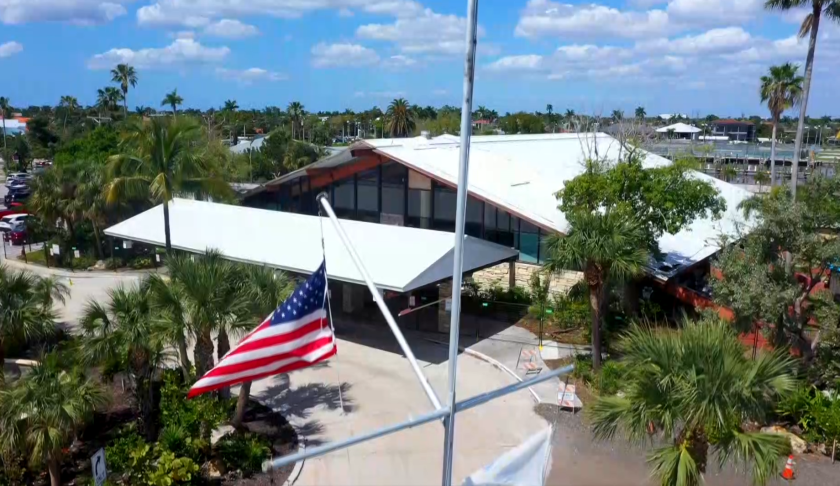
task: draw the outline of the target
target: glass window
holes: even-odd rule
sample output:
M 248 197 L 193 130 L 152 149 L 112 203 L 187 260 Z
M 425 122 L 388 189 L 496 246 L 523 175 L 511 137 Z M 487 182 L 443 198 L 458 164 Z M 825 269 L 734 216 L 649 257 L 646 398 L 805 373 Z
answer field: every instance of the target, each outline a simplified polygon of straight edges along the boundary
M 540 244 L 539 235 L 539 228 L 526 221 L 521 220 L 520 225 L 520 261 L 531 263 L 537 263 L 539 259 L 539 248 Z
M 485 228 L 484 239 L 492 242 L 496 242 L 498 238 L 498 234 L 496 224 L 497 211 L 496 207 L 488 203 L 484 204 L 484 226 Z
M 408 216 L 407 220 L 408 226 L 423 228 L 430 228 L 431 216 L 431 201 L 432 203 L 431 191 L 410 189 L 408 193 Z
M 465 233 L 470 236 L 479 238 L 482 237 L 482 229 L 483 209 L 484 203 L 471 197 L 468 197 L 466 217 Z
M 456 201 L 457 196 L 455 191 L 447 187 L 435 185 L 434 192 L 434 208 L 433 229 L 445 231 L 454 231 L 455 227 Z
M 355 215 L 355 178 L 351 177 L 347 179 L 335 184 L 333 192 L 334 198 L 333 205 L 336 213 L 339 217 L 350 218 Z
M 406 181 L 408 177 L 408 171 L 406 167 L 397 163 L 389 163 L 382 166 L 382 205 L 381 212 L 387 214 L 405 216 L 405 191 Z
M 409 184 L 409 188 L 411 189 L 432 190 L 432 183 L 431 179 L 413 170 L 408 170 Z
M 546 261 L 548 256 L 548 240 L 549 234 L 544 230 L 540 229 L 539 236 L 540 236 L 539 259 L 539 263 L 543 265 Z
M 357 218 L 364 221 L 379 222 L 379 195 L 378 191 L 379 173 L 379 168 L 374 169 L 357 174 Z
M 502 210 L 498 210 L 497 215 L 497 237 L 496 242 L 501 245 L 513 248 L 515 244 L 513 232 L 510 229 L 511 218 L 510 214 Z

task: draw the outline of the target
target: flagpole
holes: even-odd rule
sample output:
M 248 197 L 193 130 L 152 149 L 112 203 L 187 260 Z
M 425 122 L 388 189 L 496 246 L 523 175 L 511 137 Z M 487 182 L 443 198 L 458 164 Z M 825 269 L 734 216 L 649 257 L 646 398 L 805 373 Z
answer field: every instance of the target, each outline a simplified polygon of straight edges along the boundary
M 456 233 L 455 237 L 450 331 L 448 375 L 448 398 L 449 414 L 444 418 L 445 434 L 442 486 L 451 486 L 453 472 L 456 401 L 457 365 L 461 302 L 461 291 L 463 276 L 463 244 L 465 236 L 465 219 L 468 190 L 468 178 L 471 130 L 471 117 L 474 86 L 475 60 L 477 41 L 478 0 L 468 0 L 465 65 L 463 83 L 463 96 L 460 135 L 460 157 L 456 213 Z

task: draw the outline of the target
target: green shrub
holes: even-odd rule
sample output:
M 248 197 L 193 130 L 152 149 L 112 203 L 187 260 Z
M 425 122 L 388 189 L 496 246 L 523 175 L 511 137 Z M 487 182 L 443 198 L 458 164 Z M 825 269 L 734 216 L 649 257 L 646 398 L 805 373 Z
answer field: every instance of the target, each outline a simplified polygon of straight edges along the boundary
M 607 361 L 602 364 L 600 371 L 596 373 L 592 368 L 591 355 L 585 354 L 577 354 L 575 357 L 575 369 L 572 376 L 582 381 L 594 391 L 601 395 L 614 395 L 620 391 L 622 381 L 625 375 L 625 367 L 621 362 L 615 361 Z
M 145 445 L 145 440 L 138 434 L 134 423 L 122 428 L 116 440 L 110 445 L 106 447 L 106 462 L 110 470 L 118 474 L 129 473 L 134 463 L 133 453 Z
M 216 445 L 219 457 L 228 470 L 240 470 L 244 476 L 248 477 L 261 470 L 262 463 L 271 456 L 270 443 L 264 438 L 252 434 L 240 433 L 233 433 L 222 438 Z
M 192 483 L 195 475 L 199 472 L 200 468 L 192 459 L 185 457 L 177 457 L 174 453 L 167 451 L 163 451 L 158 460 L 155 468 L 150 470 L 147 475 L 147 484 L 151 486 L 161 486 L 184 485 Z
M 181 372 L 177 370 L 168 370 L 163 373 L 163 385 L 161 389 L 160 409 L 161 425 L 165 428 L 178 428 L 188 437 L 200 437 L 208 441 L 210 432 L 229 419 L 235 406 L 235 399 L 225 401 L 217 400 L 212 396 L 207 394 L 189 400 L 185 399 L 190 387 L 183 383 Z
M 137 257 L 130 260 L 129 266 L 133 269 L 142 269 L 153 268 L 154 266 L 152 258 L 148 257 Z
M 816 429 L 817 423 L 816 410 L 824 406 L 828 399 L 818 390 L 812 386 L 804 386 L 799 388 L 793 393 L 788 395 L 778 403 L 776 412 L 783 418 L 792 423 L 799 425 L 806 434 L 813 434 L 817 433 Z
M 124 266 L 125 264 L 124 259 L 117 257 L 112 258 L 107 258 L 105 261 L 106 268 L 111 270 L 115 270 Z
M 158 440 L 158 444 L 163 450 L 171 452 L 180 457 L 187 457 L 196 462 L 202 462 L 206 458 L 209 451 L 209 442 L 199 437 L 190 436 L 182 427 L 170 425 L 164 428 L 160 433 Z
M 96 264 L 97 260 L 96 258 L 91 256 L 82 255 L 78 258 L 72 258 L 69 262 L 70 267 L 73 269 L 86 269 L 92 267 Z

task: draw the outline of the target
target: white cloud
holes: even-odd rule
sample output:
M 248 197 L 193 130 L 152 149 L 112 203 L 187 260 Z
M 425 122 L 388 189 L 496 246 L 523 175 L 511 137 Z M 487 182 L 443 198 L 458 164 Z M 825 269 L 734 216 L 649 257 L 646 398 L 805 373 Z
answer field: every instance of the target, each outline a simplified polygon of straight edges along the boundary
M 394 55 L 384 60 L 383 63 L 384 66 L 397 69 L 402 68 L 406 68 L 411 67 L 417 65 L 417 61 L 409 56 L 401 55 Z
M 18 24 L 47 21 L 65 22 L 83 25 L 89 25 L 107 22 L 127 13 L 125 6 L 135 0 L 0 0 L 0 21 L 4 24 Z
M 675 20 L 682 20 L 694 26 L 701 25 L 732 25 L 736 23 L 747 22 L 756 18 L 764 12 L 764 0 L 671 0 L 666 10 Z
M 387 41 L 396 44 L 404 53 L 458 55 L 465 53 L 466 19 L 455 15 L 440 14 L 429 9 L 425 9 L 417 15 L 399 17 L 393 24 L 369 24 L 360 26 L 356 31 L 356 35 L 361 38 L 373 40 Z M 478 35 L 484 35 L 484 30 L 479 27 Z
M 145 25 L 184 25 L 192 28 L 208 24 L 214 19 L 266 16 L 282 18 L 298 18 L 310 12 L 321 10 L 333 10 L 346 13 L 356 10 L 373 14 L 398 16 L 411 15 L 422 11 L 422 6 L 414 0 L 257 0 L 243 1 L 221 0 L 158 0 L 156 3 L 142 7 L 137 12 L 138 23 Z
M 0 58 L 9 57 L 23 51 L 23 45 L 19 43 L 14 41 L 10 41 L 2 44 L 0 44 Z
M 171 45 L 161 48 L 148 48 L 137 50 L 126 48 L 116 48 L 94 56 L 87 62 L 90 69 L 109 69 L 118 64 L 123 63 L 130 64 L 138 68 L 162 68 L 169 67 L 182 68 L 189 65 L 220 62 L 226 58 L 230 52 L 229 47 L 207 47 L 192 39 L 176 39 Z
M 312 58 L 312 65 L 317 68 L 340 67 L 351 67 L 368 66 L 379 63 L 380 59 L 379 55 L 372 49 L 356 44 L 342 43 L 344 44 L 331 44 L 319 43 L 311 48 Z
M 249 37 L 258 35 L 259 31 L 255 26 L 247 24 L 235 19 L 223 19 L 208 25 L 204 29 L 204 33 L 211 36 L 234 39 Z
M 449 93 L 450 92 L 446 89 L 436 89 L 432 91 L 432 94 L 435 96 L 447 96 Z
M 375 91 L 371 92 L 359 91 L 354 92 L 354 97 L 359 98 L 385 98 L 389 99 L 402 98 L 406 96 L 406 92 L 402 91 Z
M 531 55 L 516 55 L 503 57 L 488 65 L 487 68 L 493 71 L 536 71 L 544 69 L 543 63 L 544 59 L 543 56 L 533 54 Z
M 671 32 L 675 28 L 670 24 L 668 13 L 662 10 L 638 11 L 622 11 L 615 8 L 597 4 L 581 5 L 562 4 L 548 0 L 529 0 L 515 29 L 515 35 L 523 37 L 535 37 L 550 36 L 584 38 L 643 38 L 657 36 Z
M 254 82 L 267 81 L 273 82 L 287 80 L 289 77 L 283 74 L 256 67 L 243 70 L 235 70 L 223 68 L 216 68 L 216 75 L 223 79 L 232 80 L 247 85 L 253 84 Z
M 749 45 L 753 39 L 751 35 L 740 27 L 730 27 L 726 28 L 713 29 L 698 35 L 671 39 L 663 38 L 651 40 L 641 41 L 636 44 L 636 49 L 643 52 L 652 54 L 659 53 L 672 53 L 686 55 L 729 53 L 741 46 Z

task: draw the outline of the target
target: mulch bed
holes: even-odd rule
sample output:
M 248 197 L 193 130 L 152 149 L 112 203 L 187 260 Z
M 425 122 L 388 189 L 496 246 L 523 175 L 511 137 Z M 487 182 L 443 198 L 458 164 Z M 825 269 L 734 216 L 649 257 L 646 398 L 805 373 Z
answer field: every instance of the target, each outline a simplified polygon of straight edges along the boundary
M 587 345 L 591 343 L 584 335 L 585 329 L 581 328 L 565 329 L 560 329 L 555 326 L 551 325 L 548 321 L 544 321 L 542 330 L 543 334 L 543 340 L 566 344 L 581 345 Z M 516 326 L 527 330 L 536 335 L 540 333 L 540 325 L 539 320 L 529 315 L 524 317 L 517 322 Z

